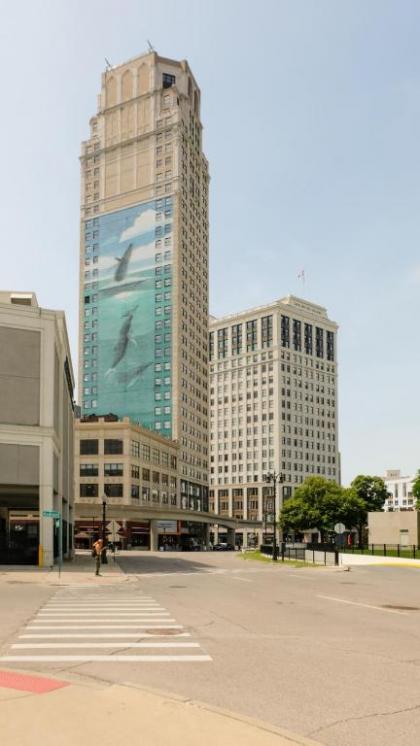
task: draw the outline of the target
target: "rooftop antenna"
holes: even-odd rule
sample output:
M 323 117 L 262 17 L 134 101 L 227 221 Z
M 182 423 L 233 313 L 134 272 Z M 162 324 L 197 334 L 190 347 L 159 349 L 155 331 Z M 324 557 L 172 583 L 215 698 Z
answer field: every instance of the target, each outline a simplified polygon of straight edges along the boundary
M 106 67 L 107 71 L 108 70 L 112 68 L 112 66 L 109 60 L 105 57 Z
M 150 52 L 154 52 L 155 50 L 153 46 L 150 41 L 150 40 L 147 39 L 146 42 L 147 40 L 148 50 Z

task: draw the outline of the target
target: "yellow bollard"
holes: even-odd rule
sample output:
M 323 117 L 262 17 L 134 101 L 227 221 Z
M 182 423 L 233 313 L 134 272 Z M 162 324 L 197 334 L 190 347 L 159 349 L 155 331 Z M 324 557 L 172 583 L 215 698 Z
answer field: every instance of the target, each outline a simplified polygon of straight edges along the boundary
M 40 543 L 38 549 L 38 566 L 41 567 L 43 566 L 43 547 Z

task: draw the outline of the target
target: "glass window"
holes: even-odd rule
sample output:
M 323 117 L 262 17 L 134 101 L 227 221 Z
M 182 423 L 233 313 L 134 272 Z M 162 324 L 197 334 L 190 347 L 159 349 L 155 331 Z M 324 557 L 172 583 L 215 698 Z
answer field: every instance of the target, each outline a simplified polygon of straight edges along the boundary
M 80 484 L 80 497 L 98 497 L 98 484 Z
M 107 477 L 123 476 L 123 463 L 104 463 L 104 476 Z
M 123 454 L 123 441 L 119 439 L 104 439 L 104 454 Z
M 105 494 L 109 497 L 123 497 L 123 484 L 105 484 L 104 486 L 104 490 Z
M 93 477 L 98 476 L 98 464 L 86 463 L 81 463 L 80 466 L 80 477 Z
M 98 455 L 98 439 L 81 439 L 80 442 L 80 455 Z

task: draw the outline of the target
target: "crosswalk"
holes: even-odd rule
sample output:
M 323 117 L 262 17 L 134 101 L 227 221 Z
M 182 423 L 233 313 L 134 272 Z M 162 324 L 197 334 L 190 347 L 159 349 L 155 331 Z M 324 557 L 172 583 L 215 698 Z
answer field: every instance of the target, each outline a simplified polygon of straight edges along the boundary
M 162 607 L 152 596 L 137 592 L 124 593 L 108 590 L 95 593 L 92 589 L 72 591 L 67 588 L 58 592 L 49 602 L 39 609 L 36 615 L 18 635 L 18 641 L 10 644 L 7 654 L 0 656 L 0 663 L 39 663 L 87 663 L 91 662 L 146 663 L 187 663 L 208 662 L 213 659 L 203 651 L 199 643 L 191 640 L 191 636 L 166 608 Z

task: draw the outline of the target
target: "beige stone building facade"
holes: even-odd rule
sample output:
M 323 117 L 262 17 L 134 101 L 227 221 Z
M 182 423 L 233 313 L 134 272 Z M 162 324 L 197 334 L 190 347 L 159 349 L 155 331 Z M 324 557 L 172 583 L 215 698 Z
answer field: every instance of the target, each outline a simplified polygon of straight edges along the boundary
M 52 518 L 43 518 L 43 510 L 57 510 L 62 515 L 62 545 L 64 557 L 71 556 L 73 544 L 73 393 L 74 381 L 64 313 L 39 307 L 35 294 L 0 291 L 0 562 L 34 564 L 51 566 L 58 554 L 59 546 L 58 528 Z
M 386 545 L 398 545 L 401 547 L 419 547 L 420 543 L 420 515 L 419 511 L 413 510 L 398 510 L 394 511 L 374 512 L 368 514 L 368 540 L 369 544 Z
M 338 443 L 337 382 L 337 324 L 328 318 L 326 309 L 292 295 L 270 304 L 220 318 L 211 318 L 209 349 L 210 382 L 210 509 L 221 515 L 252 521 L 263 521 L 267 512 L 272 512 L 272 488 L 263 481 L 263 475 L 274 470 L 284 475 L 284 481 L 277 491 L 276 514 L 281 509 L 282 501 L 292 495 L 295 487 L 310 475 L 321 475 L 340 483 L 340 463 Z M 243 532 L 243 543 L 247 542 L 256 532 L 261 539 L 261 530 L 254 532 L 248 529 L 248 536 Z
M 113 415 L 87 417 L 75 422 L 75 479 L 76 505 L 76 544 L 82 547 L 90 546 L 94 537 L 102 535 L 102 505 L 105 500 L 107 514 L 118 523 L 114 540 L 124 547 L 128 545 L 148 548 L 159 533 L 174 542 L 181 533 L 180 521 L 170 516 L 182 507 L 186 509 L 187 505 L 181 503 L 178 474 L 178 444 L 131 422 L 128 417 L 120 419 Z M 151 512 L 162 517 L 151 522 Z
M 208 370 L 207 347 L 208 325 L 208 165 L 202 149 L 202 126 L 200 118 L 200 90 L 187 62 L 168 59 L 151 52 L 110 68 L 103 73 L 97 113 L 90 121 L 90 138 L 81 145 L 81 194 L 80 307 L 79 362 L 80 400 L 83 416 L 112 411 L 179 443 L 180 495 L 193 501 L 196 511 L 208 509 Z

